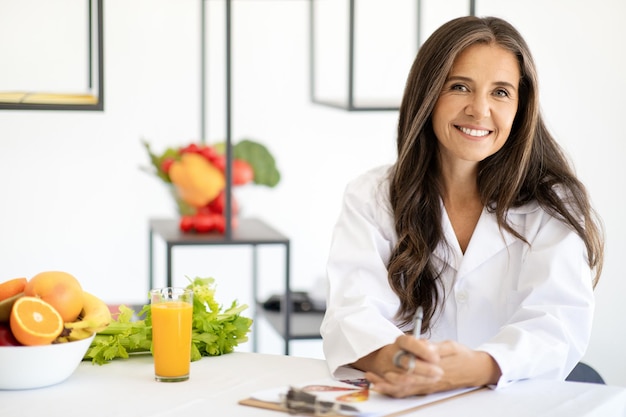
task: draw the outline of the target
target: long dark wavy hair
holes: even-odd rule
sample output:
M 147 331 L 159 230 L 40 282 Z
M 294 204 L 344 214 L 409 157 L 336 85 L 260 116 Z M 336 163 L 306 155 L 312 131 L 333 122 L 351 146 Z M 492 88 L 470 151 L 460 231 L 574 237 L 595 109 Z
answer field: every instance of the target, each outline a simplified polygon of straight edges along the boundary
M 468 47 L 478 43 L 498 45 L 512 52 L 517 58 L 520 66 L 519 105 L 509 138 L 499 151 L 479 163 L 477 183 L 483 205 L 494 213 L 500 227 L 525 242 L 525 238 L 515 231 L 507 221 L 507 210 L 535 200 L 541 207 L 576 231 L 585 243 L 589 265 L 595 270 L 594 288 L 600 276 L 603 260 L 603 246 L 602 225 L 591 206 L 585 187 L 576 177 L 564 153 L 547 129 L 540 112 L 538 86 L 536 68 L 526 42 L 513 26 L 500 18 L 467 16 L 455 19 L 438 28 L 420 48 L 409 73 L 399 113 L 397 144 L 398 157 L 391 172 L 390 197 L 398 240 L 388 263 L 388 280 L 401 302 L 397 316 L 403 324 L 408 324 L 418 305 L 424 306 L 425 315 L 421 331 L 428 331 L 443 294 L 440 281 L 441 271 L 435 269 L 430 256 L 443 239 L 438 141 L 433 131 L 431 115 L 447 77 L 457 56 Z

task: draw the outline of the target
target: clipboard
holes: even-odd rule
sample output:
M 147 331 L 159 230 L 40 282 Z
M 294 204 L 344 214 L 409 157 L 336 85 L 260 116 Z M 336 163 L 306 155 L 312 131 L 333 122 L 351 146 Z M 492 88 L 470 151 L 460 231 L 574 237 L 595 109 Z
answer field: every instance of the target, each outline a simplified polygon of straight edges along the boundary
M 309 416 L 340 417 L 352 416 L 357 417 L 361 415 L 380 417 L 398 417 L 419 410 L 426 408 L 431 405 L 468 395 L 479 390 L 488 389 L 487 387 L 477 387 L 432 394 L 423 396 L 418 396 L 401 399 L 391 398 L 378 393 L 375 399 L 376 404 L 373 408 L 369 406 L 363 406 L 355 411 L 336 412 L 328 408 L 313 410 L 312 406 L 305 411 L 301 408 L 296 409 L 290 408 L 288 404 L 277 396 L 273 400 L 268 393 L 254 394 L 247 398 L 239 401 L 237 404 L 276 411 L 294 415 Z M 329 384 L 338 385 L 338 381 L 332 380 L 324 380 L 322 381 L 315 381 L 308 385 L 320 386 L 320 384 Z

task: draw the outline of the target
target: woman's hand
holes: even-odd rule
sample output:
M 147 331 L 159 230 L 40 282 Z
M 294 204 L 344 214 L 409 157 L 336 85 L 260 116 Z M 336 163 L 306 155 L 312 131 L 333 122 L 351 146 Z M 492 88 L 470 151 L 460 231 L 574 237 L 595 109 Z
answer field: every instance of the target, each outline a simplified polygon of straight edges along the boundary
M 480 351 L 473 350 L 457 342 L 451 341 L 440 342 L 434 345 L 441 358 L 440 364 L 444 372 L 443 376 L 437 383 L 436 391 L 443 391 L 456 388 L 473 387 L 496 384 L 501 376 L 501 372 L 499 367 L 495 361 L 488 353 Z
M 479 386 L 497 383 L 500 376 L 500 369 L 491 356 L 485 352 L 475 351 L 456 342 L 450 341 L 439 343 L 431 343 L 422 339 L 416 339 L 411 336 L 400 336 L 394 344 L 386 346 L 373 354 L 375 358 L 366 357 L 356 363 L 357 367 L 364 360 L 369 358 L 369 365 L 379 365 L 360 368 L 368 371 L 365 376 L 373 384 L 376 391 L 393 397 L 405 397 L 413 395 L 434 393 L 459 388 Z M 400 349 L 412 354 L 416 357 L 415 368 L 408 373 L 408 357 L 404 358 L 401 362 L 402 367 L 398 367 L 393 364 L 393 357 Z
M 367 371 L 365 377 L 375 385 L 376 391 L 395 397 L 405 397 L 411 395 L 433 392 L 431 387 L 443 376 L 443 370 L 440 365 L 440 357 L 435 346 L 424 339 L 416 339 L 412 336 L 404 335 L 398 337 L 394 343 L 386 346 L 359 360 L 353 364 L 356 368 Z M 394 356 L 401 351 L 407 352 L 409 356 L 405 354 L 398 364 L 394 364 Z M 410 366 L 410 355 L 415 358 L 414 366 Z

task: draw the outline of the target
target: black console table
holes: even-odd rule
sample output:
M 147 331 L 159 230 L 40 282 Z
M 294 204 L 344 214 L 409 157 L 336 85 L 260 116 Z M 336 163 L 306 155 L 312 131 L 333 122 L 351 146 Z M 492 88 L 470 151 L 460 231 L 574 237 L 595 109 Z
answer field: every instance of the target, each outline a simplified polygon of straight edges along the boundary
M 177 246 L 207 246 L 246 245 L 252 247 L 252 290 L 254 301 L 252 306 L 255 323 L 257 318 L 258 290 L 258 259 L 257 246 L 262 245 L 283 245 L 285 250 L 285 287 L 284 304 L 280 310 L 284 313 L 282 335 L 285 341 L 285 355 L 289 354 L 289 341 L 302 337 L 292 335 L 291 326 L 292 305 L 291 300 L 290 267 L 290 239 L 262 221 L 254 218 L 241 218 L 238 227 L 233 228 L 231 238 L 215 232 L 207 233 L 184 233 L 179 228 L 178 221 L 174 219 L 150 219 L 149 224 L 149 274 L 148 285 L 151 289 L 154 284 L 154 269 L 153 265 L 154 253 L 154 238 L 159 236 L 166 244 L 166 278 L 167 286 L 172 286 L 172 256 L 173 248 Z M 252 332 L 253 349 L 256 353 L 258 343 L 256 331 Z M 254 326 L 254 331 L 258 327 Z

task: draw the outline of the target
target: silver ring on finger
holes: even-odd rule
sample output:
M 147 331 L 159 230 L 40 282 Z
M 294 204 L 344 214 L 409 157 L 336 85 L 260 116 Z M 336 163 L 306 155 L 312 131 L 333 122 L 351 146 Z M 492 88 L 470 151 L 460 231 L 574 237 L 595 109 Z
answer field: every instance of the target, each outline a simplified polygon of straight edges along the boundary
M 407 355 L 411 355 L 409 353 L 403 350 L 399 350 L 394 354 L 393 359 L 393 363 L 396 367 L 404 369 L 404 367 L 402 364 L 402 358 Z

